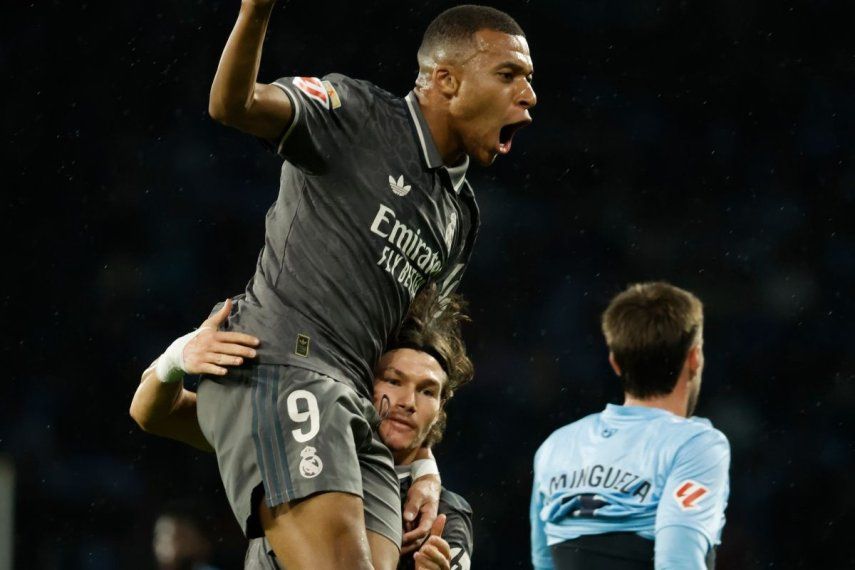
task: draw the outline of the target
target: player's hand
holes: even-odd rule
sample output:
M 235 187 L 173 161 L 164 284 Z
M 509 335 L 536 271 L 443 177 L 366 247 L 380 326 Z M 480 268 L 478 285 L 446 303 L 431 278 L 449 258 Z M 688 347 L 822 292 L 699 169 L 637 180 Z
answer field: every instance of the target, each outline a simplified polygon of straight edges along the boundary
M 441 488 L 439 476 L 433 475 L 427 475 L 414 481 L 408 492 L 406 502 L 403 509 L 405 535 L 404 533 L 401 554 L 407 554 L 418 549 L 421 543 L 429 534 L 432 526 L 437 518 L 439 499 Z
M 415 567 L 416 570 L 450 570 L 451 556 L 451 550 L 449 544 L 441 537 L 446 521 L 446 515 L 439 515 L 431 528 L 429 537 L 414 555 Z
M 256 356 L 255 347 L 259 346 L 260 342 L 258 338 L 244 333 L 219 331 L 219 327 L 225 322 L 232 308 L 232 300 L 228 298 L 222 308 L 202 323 L 200 331 L 183 349 L 184 371 L 191 374 L 208 374 L 222 376 L 227 373 L 227 366 L 239 366 L 243 364 L 245 359 L 250 359 Z

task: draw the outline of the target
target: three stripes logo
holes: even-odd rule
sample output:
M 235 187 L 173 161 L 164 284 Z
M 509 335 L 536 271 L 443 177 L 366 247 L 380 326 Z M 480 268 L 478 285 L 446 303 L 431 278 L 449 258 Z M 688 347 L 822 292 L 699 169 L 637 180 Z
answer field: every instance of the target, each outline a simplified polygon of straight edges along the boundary
M 675 500 L 683 511 L 698 508 L 697 503 L 710 491 L 706 487 L 692 480 L 686 480 L 677 486 L 674 495 Z
M 388 179 L 390 188 L 396 195 L 400 196 L 404 196 L 409 193 L 411 189 L 411 185 L 407 185 L 405 184 L 403 175 L 400 175 L 397 181 L 391 174 Z

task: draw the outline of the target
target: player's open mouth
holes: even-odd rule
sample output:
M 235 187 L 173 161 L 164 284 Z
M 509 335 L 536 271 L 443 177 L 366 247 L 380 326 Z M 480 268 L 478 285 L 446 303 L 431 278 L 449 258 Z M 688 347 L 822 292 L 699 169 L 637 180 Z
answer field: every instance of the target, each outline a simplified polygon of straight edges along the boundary
M 505 125 L 499 130 L 499 138 L 498 153 L 505 155 L 509 153 L 511 149 L 513 137 L 517 131 L 530 123 L 530 120 L 525 120 Z

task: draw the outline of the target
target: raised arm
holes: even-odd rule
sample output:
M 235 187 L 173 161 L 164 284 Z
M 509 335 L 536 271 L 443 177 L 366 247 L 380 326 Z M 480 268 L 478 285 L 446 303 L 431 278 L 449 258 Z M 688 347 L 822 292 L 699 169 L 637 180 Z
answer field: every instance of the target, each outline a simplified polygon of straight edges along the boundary
M 281 89 L 272 85 L 257 83 L 257 78 L 263 43 L 269 19 L 275 0 L 242 0 L 241 6 L 237 21 L 229 37 L 223 52 L 212 84 L 209 101 L 209 114 L 217 121 L 263 139 L 273 140 L 281 136 L 293 118 L 292 102 Z

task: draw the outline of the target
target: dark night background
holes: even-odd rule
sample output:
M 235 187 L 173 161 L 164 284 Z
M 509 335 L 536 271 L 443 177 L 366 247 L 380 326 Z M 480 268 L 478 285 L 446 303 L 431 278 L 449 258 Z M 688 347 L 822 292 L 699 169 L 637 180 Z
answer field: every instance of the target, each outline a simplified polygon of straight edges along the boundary
M 463 286 L 475 320 L 466 333 L 477 368 L 476 381 L 451 403 L 449 433 L 437 452 L 446 485 L 469 499 L 476 513 L 475 569 L 529 567 L 527 514 L 532 453 L 550 431 L 621 398 L 609 369 L 597 319 L 611 296 L 633 281 L 663 278 L 697 293 L 706 304 L 706 369 L 700 408 L 732 441 L 731 495 L 718 568 L 853 568 L 853 420 L 855 360 L 855 231 L 855 66 L 854 3 L 727 0 L 712 3 L 640 0 L 496 2 L 521 22 L 531 43 L 538 100 L 534 125 L 517 136 L 511 156 L 470 174 L 484 214 L 480 241 Z M 4 275 L 2 301 L 4 379 L 0 384 L 0 454 L 16 465 L 15 569 L 154 569 L 150 534 L 156 514 L 178 500 L 195 505 L 216 547 L 212 561 L 220 568 L 240 568 L 244 546 L 221 489 L 214 458 L 140 432 L 126 413 L 140 373 L 175 337 L 201 322 L 215 302 L 244 289 L 262 242 L 264 213 L 276 196 L 279 162 L 250 137 L 214 123 L 206 114 L 208 89 L 239 2 L 15 2 L 5 7 L 2 21 L 3 129 L 6 181 L 3 185 Z M 327 3 L 298 0 L 276 6 L 259 79 L 343 72 L 405 95 L 416 75 L 415 53 L 424 27 L 448 2 Z

